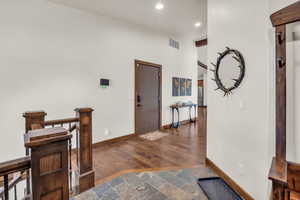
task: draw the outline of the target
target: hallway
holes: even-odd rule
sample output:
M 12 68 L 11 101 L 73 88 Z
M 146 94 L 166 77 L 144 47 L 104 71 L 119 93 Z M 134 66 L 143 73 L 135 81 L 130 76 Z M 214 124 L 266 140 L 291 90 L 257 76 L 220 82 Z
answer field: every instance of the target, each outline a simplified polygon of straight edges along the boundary
M 170 129 L 163 131 L 169 135 L 155 141 L 146 140 L 139 137 L 135 137 L 119 142 L 111 144 L 106 144 L 101 147 L 94 148 L 93 153 L 95 176 L 96 185 L 108 181 L 125 173 L 147 171 L 166 170 L 195 167 L 204 164 L 206 155 L 206 108 L 201 108 L 198 115 L 199 117 L 196 124 L 188 124 L 180 126 L 178 130 L 174 129 Z

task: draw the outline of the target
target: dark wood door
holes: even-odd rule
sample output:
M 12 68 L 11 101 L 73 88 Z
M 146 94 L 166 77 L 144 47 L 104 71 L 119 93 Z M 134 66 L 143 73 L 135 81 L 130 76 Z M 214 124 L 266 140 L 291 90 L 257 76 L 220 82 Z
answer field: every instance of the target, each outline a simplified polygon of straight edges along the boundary
M 136 62 L 136 89 L 135 93 L 136 97 L 135 102 L 135 130 L 137 134 L 142 134 L 155 131 L 160 129 L 160 113 L 161 91 L 160 93 L 161 87 L 161 74 L 161 68 L 156 65 L 150 63 L 140 62 Z

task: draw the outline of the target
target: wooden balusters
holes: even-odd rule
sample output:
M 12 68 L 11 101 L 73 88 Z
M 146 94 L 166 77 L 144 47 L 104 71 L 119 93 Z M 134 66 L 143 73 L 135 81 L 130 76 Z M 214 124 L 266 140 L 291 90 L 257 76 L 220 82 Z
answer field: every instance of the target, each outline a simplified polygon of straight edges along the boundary
M 8 200 L 9 198 L 9 190 L 8 186 L 9 182 L 8 178 L 8 174 L 7 174 L 5 175 L 4 176 L 4 196 L 5 200 Z
M 71 123 L 70 123 L 68 131 L 71 132 L 73 132 L 77 127 L 77 125 L 75 123 L 72 127 Z
M 11 188 L 15 188 L 15 196 L 16 194 L 16 186 L 20 181 L 24 180 L 23 176 L 23 172 L 29 169 L 30 169 L 30 157 L 24 157 L 22 158 L 1 163 L 0 164 L 0 177 L 4 177 L 3 182 L 4 180 L 4 191 L 0 191 L 0 198 L 4 196 L 4 200 L 8 200 L 9 198 L 9 191 Z M 16 177 L 12 178 L 14 173 L 20 173 L 20 175 Z M 11 182 L 8 181 L 12 180 L 11 181 Z
M 79 173 L 79 187 L 80 185 L 79 191 L 82 192 L 91 188 L 94 187 L 94 172 L 93 167 L 92 146 L 92 115 L 93 109 L 89 108 L 78 108 L 80 109 L 75 109 L 76 113 L 76 115 L 79 119 Z

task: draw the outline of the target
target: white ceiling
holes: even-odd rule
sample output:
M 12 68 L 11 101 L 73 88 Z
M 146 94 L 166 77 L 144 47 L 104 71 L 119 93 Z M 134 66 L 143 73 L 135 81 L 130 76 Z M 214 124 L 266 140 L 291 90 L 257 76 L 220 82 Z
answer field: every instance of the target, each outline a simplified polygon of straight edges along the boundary
M 102 15 L 108 16 L 120 20 L 135 24 L 142 25 L 157 31 L 161 31 L 176 36 L 188 36 L 195 40 L 205 37 L 206 33 L 206 17 L 207 13 L 206 0 L 52 0 L 51 1 L 87 11 Z M 155 9 L 155 4 L 160 1 L 165 5 L 164 9 L 159 11 Z M 194 25 L 198 21 L 202 22 L 202 27 L 196 29 Z

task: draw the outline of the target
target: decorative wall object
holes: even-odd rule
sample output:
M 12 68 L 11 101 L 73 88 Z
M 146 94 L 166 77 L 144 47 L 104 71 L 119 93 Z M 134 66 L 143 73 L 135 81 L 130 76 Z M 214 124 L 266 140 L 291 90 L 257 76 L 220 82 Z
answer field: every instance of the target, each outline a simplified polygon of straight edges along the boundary
M 179 78 L 173 77 L 172 82 L 172 96 L 191 96 L 192 94 L 192 79 Z
M 173 78 L 172 91 L 172 96 L 179 96 L 180 94 L 180 79 L 175 77 Z
M 180 80 L 180 96 L 185 96 L 186 94 L 186 79 L 182 78 Z
M 224 92 L 224 96 L 230 95 L 234 89 L 238 88 L 243 80 L 245 75 L 245 62 L 243 57 L 241 53 L 237 50 L 231 49 L 228 46 L 225 51 L 223 53 L 219 53 L 219 56 L 216 64 L 212 63 L 211 63 L 214 67 L 215 68 L 210 70 L 215 73 L 214 74 L 215 78 L 211 80 L 213 80 L 216 82 L 217 86 L 216 90 L 221 90 Z
M 192 96 L 192 80 L 190 79 L 186 79 L 186 96 Z

